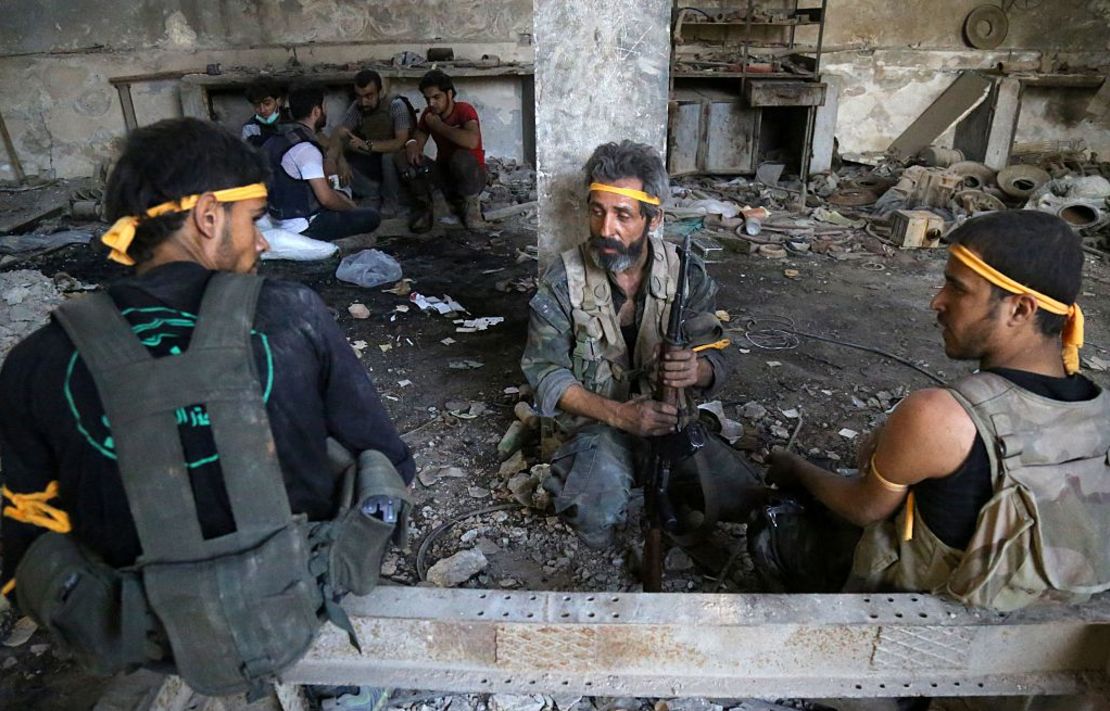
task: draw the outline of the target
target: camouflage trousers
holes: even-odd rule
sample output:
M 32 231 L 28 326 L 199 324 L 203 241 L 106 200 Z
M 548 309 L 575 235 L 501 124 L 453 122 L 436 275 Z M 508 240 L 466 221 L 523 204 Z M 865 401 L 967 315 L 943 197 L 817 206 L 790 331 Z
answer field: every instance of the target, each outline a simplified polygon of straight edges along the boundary
M 592 547 L 602 547 L 611 542 L 614 527 L 627 521 L 628 505 L 634 488 L 641 483 L 636 475 L 646 469 L 651 450 L 650 441 L 599 423 L 582 428 L 556 451 L 551 461 L 551 474 L 543 485 L 554 497 L 555 511 Z M 718 505 L 720 520 L 743 520 L 756 503 L 750 496 L 751 492 L 763 489 L 762 476 L 737 452 L 716 436 L 711 436 L 701 453 L 680 463 L 671 472 L 670 498 L 676 508 L 703 510 L 702 481 L 711 481 L 714 490 L 713 499 Z

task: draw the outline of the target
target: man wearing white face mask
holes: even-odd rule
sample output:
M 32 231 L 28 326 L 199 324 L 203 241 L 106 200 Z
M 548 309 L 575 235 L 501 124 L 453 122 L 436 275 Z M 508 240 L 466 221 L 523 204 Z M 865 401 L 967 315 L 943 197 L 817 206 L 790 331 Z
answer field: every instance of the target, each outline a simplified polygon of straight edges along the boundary
M 285 96 L 285 92 L 278 86 L 267 81 L 261 80 L 249 86 L 246 92 L 246 97 L 256 112 L 241 128 L 241 138 L 256 147 L 261 147 L 268 139 L 282 131 Z

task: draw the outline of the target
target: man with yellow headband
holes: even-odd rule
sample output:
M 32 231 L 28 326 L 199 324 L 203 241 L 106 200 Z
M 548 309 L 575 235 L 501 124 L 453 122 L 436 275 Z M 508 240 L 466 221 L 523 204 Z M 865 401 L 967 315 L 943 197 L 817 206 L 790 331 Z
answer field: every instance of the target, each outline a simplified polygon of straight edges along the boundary
M 651 147 L 628 141 L 599 145 L 585 166 L 589 229 L 589 238 L 554 261 L 543 277 L 532 300 L 528 339 L 521 366 L 534 391 L 540 415 L 553 418 L 553 438 L 562 443 L 552 460 L 552 477 L 543 485 L 554 494 L 555 509 L 591 547 L 609 544 L 615 525 L 623 523 L 635 475 L 648 448 L 646 438 L 670 433 L 678 426 L 679 412 L 675 407 L 652 399 L 654 374 L 661 368 L 667 385 L 709 395 L 727 380 L 726 362 L 718 350 L 669 352 L 661 362 L 657 358 L 677 284 L 678 258 L 676 247 L 654 236 L 663 222 L 662 199 L 669 194 L 669 181 L 661 159 Z M 691 345 L 718 341 L 722 329 L 714 315 L 717 288 L 700 259 L 691 257 L 684 326 Z
M 382 406 L 374 385 L 318 295 L 301 284 L 260 278 L 253 273 L 267 244 L 254 225 L 266 208 L 266 158 L 228 131 L 198 119 L 172 119 L 132 131 L 106 187 L 106 213 L 116 221 L 103 238 L 111 259 L 135 269 L 102 292 L 69 301 L 53 313 L 54 320 L 13 349 L 0 370 L 0 453 L 3 469 L 3 592 L 90 670 L 103 675 L 142 666 L 175 671 L 205 695 L 254 691 L 306 651 L 324 617 L 344 622 L 335 602 L 345 590 L 368 592 L 393 526 L 377 504 L 369 514 L 351 507 L 353 492 L 398 499 L 384 507 L 398 514 L 414 462 Z M 348 465 L 349 452 L 360 452 L 358 474 Z
M 1043 600 L 1080 601 L 1110 586 L 1110 458 L 1110 396 L 1078 371 L 1077 349 L 1082 343 L 1082 312 L 1077 304 L 1083 260 L 1079 239 L 1061 219 L 1038 211 L 997 212 L 969 220 L 949 235 L 950 249 L 943 287 L 932 301 L 947 357 L 978 362 L 978 370 L 946 387 L 917 390 L 903 400 L 859 453 L 860 476 L 845 478 L 783 451 L 773 455 L 770 477 L 784 487 L 803 488 L 835 516 L 857 527 L 853 536 L 841 522 L 823 518 L 820 506 L 808 506 L 817 515 L 781 516 L 758 516 L 748 535 L 756 565 L 789 590 L 815 592 L 848 589 L 922 591 L 951 596 L 970 605 L 1010 610 Z

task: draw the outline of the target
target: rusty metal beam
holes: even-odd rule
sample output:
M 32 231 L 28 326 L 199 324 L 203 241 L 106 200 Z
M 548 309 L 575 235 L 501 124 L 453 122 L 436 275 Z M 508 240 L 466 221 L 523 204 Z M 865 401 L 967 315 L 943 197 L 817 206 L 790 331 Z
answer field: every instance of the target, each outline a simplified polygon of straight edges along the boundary
M 809 697 L 974 696 L 1081 693 L 1106 687 L 1110 654 L 1110 595 L 1079 607 L 1048 607 L 1007 614 L 969 610 L 926 595 L 744 595 L 528 592 L 387 587 L 346 604 L 365 652 L 360 656 L 337 629 L 327 626 L 309 654 L 283 677 L 287 684 L 355 684 L 462 692 L 564 692 L 591 695 L 659 697 Z

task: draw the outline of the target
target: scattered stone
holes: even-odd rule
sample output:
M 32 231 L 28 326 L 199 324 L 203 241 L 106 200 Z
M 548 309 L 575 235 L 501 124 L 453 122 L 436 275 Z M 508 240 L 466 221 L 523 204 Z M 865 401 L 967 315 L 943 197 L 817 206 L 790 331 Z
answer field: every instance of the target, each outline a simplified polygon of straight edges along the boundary
M 752 401 L 743 405 L 740 409 L 740 415 L 746 419 L 755 420 L 759 420 L 766 416 L 768 410 L 758 402 Z
M 499 475 L 503 477 L 508 477 L 526 468 L 528 465 L 522 450 L 518 450 L 508 459 L 502 463 L 499 469 Z M 521 423 L 517 422 L 513 424 L 519 424 L 523 427 Z
M 396 574 L 398 569 L 398 559 L 390 554 L 382 563 L 381 570 L 380 569 L 381 575 L 388 577 Z
M 421 484 L 427 487 L 431 487 L 439 481 L 442 475 L 442 468 L 438 467 L 424 467 L 417 473 L 417 477 Z
M 694 566 L 693 562 L 687 553 L 680 548 L 675 547 L 669 550 L 664 560 L 664 566 L 667 571 L 676 572 L 690 570 Z
M 468 487 L 467 494 L 472 498 L 487 498 L 490 494 L 490 490 L 482 487 L 471 486 L 473 487 Z
M 476 548 L 461 551 L 449 557 L 436 562 L 428 571 L 427 576 L 428 581 L 439 587 L 453 587 L 464 582 L 488 567 L 488 561 L 482 551 Z
M 858 432 L 848 428 L 843 428 L 837 433 L 842 437 L 846 439 L 851 440 L 858 436 Z
M 370 315 L 370 310 L 364 304 L 355 302 L 348 307 L 348 311 L 351 316 L 356 319 L 367 319 Z
M 49 650 L 50 646 L 51 645 L 43 643 L 44 644 L 35 644 L 30 646 L 30 652 L 36 656 L 40 656 Z
M 478 529 L 471 529 L 463 533 L 460 537 L 460 542 L 468 544 L 474 541 L 478 536 Z
M 0 666 L 0 669 L 5 671 L 11 669 L 19 663 L 15 657 L 7 657 Z
M 489 698 L 488 707 L 490 711 L 545 711 L 553 705 L 548 698 L 538 695 L 528 695 L 494 694 Z
M 798 419 L 800 412 L 795 408 L 788 409 L 784 409 L 780 410 L 783 416 L 789 419 Z

